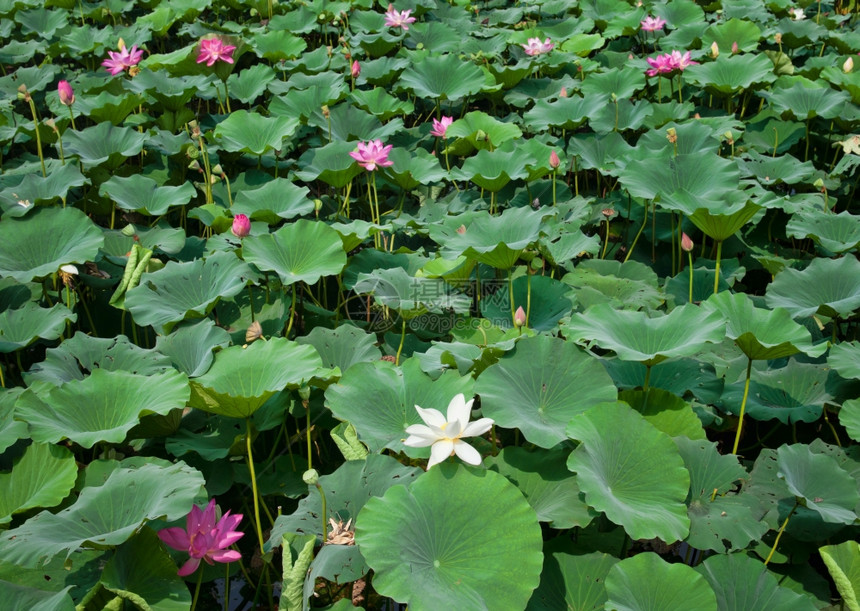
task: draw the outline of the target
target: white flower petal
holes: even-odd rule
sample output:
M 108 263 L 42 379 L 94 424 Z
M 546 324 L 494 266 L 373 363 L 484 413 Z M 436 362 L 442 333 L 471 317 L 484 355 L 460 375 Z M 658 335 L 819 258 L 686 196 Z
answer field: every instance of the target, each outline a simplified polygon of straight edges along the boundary
M 443 427 L 447 422 L 443 414 L 439 411 L 435 409 L 424 409 L 417 405 L 415 407 L 423 421 L 430 426 Z
M 449 423 L 455 421 L 460 422 L 460 430 L 465 429 L 470 417 L 471 409 L 474 399 L 470 399 L 467 403 L 464 396 L 461 392 L 451 400 L 447 409 L 447 420 Z
M 403 442 L 404 445 L 411 447 L 425 447 L 429 446 L 438 441 L 438 437 L 428 437 L 421 435 L 417 435 L 413 434 L 406 438 Z
M 428 470 L 433 466 L 447 459 L 451 455 L 454 450 L 454 442 L 449 439 L 442 439 L 433 444 L 430 457 L 427 468 Z
M 494 420 L 490 418 L 482 418 L 469 424 L 463 431 L 460 436 L 465 437 L 479 436 L 489 431 L 494 423 Z
M 481 456 L 472 446 L 467 443 L 462 441 L 459 441 L 454 444 L 454 451 L 459 458 L 468 464 L 477 466 L 477 465 L 481 464 Z

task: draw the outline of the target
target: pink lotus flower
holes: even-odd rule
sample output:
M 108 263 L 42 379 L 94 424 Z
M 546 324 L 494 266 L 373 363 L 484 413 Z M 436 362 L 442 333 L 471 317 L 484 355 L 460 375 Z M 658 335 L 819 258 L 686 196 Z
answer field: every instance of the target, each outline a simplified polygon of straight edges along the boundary
M 125 44 L 121 42 L 119 48 L 120 52 L 108 51 L 110 58 L 103 61 L 101 65 L 105 67 L 110 74 L 115 76 L 129 68 L 138 64 L 142 58 L 143 50 L 138 50 L 134 44 L 130 51 L 126 48 Z
M 389 3 L 387 12 L 385 14 L 385 25 L 391 27 L 401 27 L 405 32 L 409 30 L 408 24 L 414 23 L 417 20 L 413 17 L 410 17 L 411 9 L 400 12 L 393 9 L 393 5 Z
M 647 58 L 647 62 L 652 68 L 645 73 L 649 76 L 654 76 L 659 74 L 672 72 L 673 68 L 671 55 L 667 54 L 660 55 L 655 58 Z
M 443 116 L 441 120 L 433 119 L 433 128 L 430 132 L 430 134 L 436 137 L 441 138 L 445 138 L 447 129 L 454 121 L 453 117 Z
M 250 234 L 251 225 L 248 216 L 241 214 L 234 215 L 231 231 L 236 237 L 243 238 Z
M 388 160 L 387 156 L 393 145 L 383 146 L 382 141 L 378 139 L 366 143 L 358 142 L 358 150 L 349 153 L 352 158 L 368 171 L 373 171 L 380 167 L 387 167 L 393 165 L 393 162 Z
M 183 565 L 178 572 L 178 576 L 186 576 L 191 574 L 198 568 L 201 558 L 211 565 L 215 562 L 228 563 L 242 559 L 238 551 L 225 550 L 245 534 L 234 530 L 244 516 L 238 514 L 231 516 L 228 510 L 216 524 L 215 499 L 212 499 L 204 511 L 194 504 L 188 517 L 186 529 L 175 527 L 164 529 L 158 532 L 159 539 L 172 548 L 188 552 L 191 557 Z
M 63 105 L 70 106 L 75 102 L 75 98 L 73 89 L 67 80 L 61 80 L 58 84 L 58 92 L 60 100 Z
M 654 17 L 648 16 L 640 22 L 641 30 L 644 31 L 656 31 L 661 29 L 665 26 L 666 22 L 665 20 L 659 17 Z
M 357 79 L 359 76 L 361 72 L 361 68 L 359 62 L 356 60 L 352 63 L 351 68 L 351 72 L 352 78 Z
M 236 46 L 226 44 L 220 37 L 213 37 L 215 38 L 201 39 L 199 43 L 199 53 L 196 62 L 201 63 L 206 62 L 206 65 L 211 67 L 218 61 L 222 61 L 231 64 L 235 63 L 232 57 L 232 53 L 236 48 Z
M 675 69 L 682 71 L 687 67 L 691 65 L 697 65 L 698 63 L 690 59 L 690 52 L 688 51 L 682 55 L 679 51 L 672 51 L 671 55 L 672 67 Z
M 554 48 L 554 44 L 547 37 L 543 43 L 536 37 L 534 38 L 529 38 L 526 44 L 521 44 L 527 55 L 534 56 L 550 52 Z

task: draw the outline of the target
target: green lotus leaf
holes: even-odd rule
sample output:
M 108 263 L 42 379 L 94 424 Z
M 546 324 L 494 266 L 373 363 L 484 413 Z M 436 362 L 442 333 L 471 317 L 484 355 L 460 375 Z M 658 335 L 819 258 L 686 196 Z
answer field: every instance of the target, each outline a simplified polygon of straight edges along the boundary
M 666 361 L 659 367 L 652 370 L 649 382 L 650 389 L 659 388 L 682 397 L 689 392 L 702 403 L 710 404 L 719 399 L 723 389 L 723 379 L 717 377 L 714 366 L 694 358 Z M 646 367 L 641 363 L 616 359 L 610 359 L 602 362 L 620 390 L 641 387 L 646 374 Z
M 846 541 L 837 545 L 827 545 L 819 548 L 819 552 L 835 584 L 847 607 L 852 610 L 860 608 L 860 544 L 852 541 Z
M 361 294 L 372 294 L 376 303 L 395 310 L 405 319 L 413 319 L 427 312 L 442 313 L 452 310 L 458 313 L 467 313 L 471 305 L 471 298 L 464 294 L 455 292 L 442 280 L 411 276 L 399 266 L 391 269 L 379 269 L 370 274 L 360 273 L 354 287 L 355 292 Z
M 826 343 L 812 345 L 812 336 L 806 328 L 794 321 L 786 310 L 781 308 L 770 310 L 755 307 L 753 301 L 744 293 L 732 294 L 727 291 L 712 296 L 701 305 L 705 310 L 717 310 L 727 322 L 726 333 L 750 360 L 769 360 L 787 357 L 800 352 L 814 357 L 823 354 L 827 349 Z
M 126 158 L 134 156 L 140 153 L 147 138 L 146 135 L 130 128 L 113 126 L 110 122 L 105 121 L 80 130 L 70 130 L 63 136 L 65 155 L 75 155 L 79 158 L 85 169 L 104 164 L 109 168 L 117 168 Z
M 786 308 L 794 318 L 806 317 L 818 314 L 830 317 L 848 318 L 860 305 L 860 264 L 854 256 L 847 256 L 840 259 L 815 258 L 803 271 L 787 268 L 777 274 L 772 283 L 768 285 L 766 299 L 768 306 Z
M 201 75 L 185 76 L 171 76 L 164 71 L 158 70 L 143 69 L 133 78 L 123 82 L 124 86 L 134 92 L 151 96 L 168 110 L 175 112 L 183 108 L 194 96 L 198 92 L 205 87 L 210 77 Z
M 284 338 L 273 338 L 266 341 L 257 341 L 245 347 L 237 345 L 224 349 L 216 354 L 212 365 L 206 373 L 192 380 L 190 406 L 232 418 L 248 418 L 276 393 L 288 388 L 297 388 L 315 378 L 326 378 L 334 372 L 323 368 L 319 355 L 312 346 L 302 345 Z
M 714 207 L 692 209 L 692 208 L 682 205 L 673 208 L 686 214 L 691 222 L 704 233 L 716 241 L 721 242 L 727 240 L 739 230 L 757 214 L 761 208 L 752 202 L 740 200 L 729 206 L 721 205 Z
M 779 157 L 765 156 L 750 150 L 744 158 L 739 158 L 738 162 L 745 175 L 755 176 L 762 185 L 771 185 L 783 183 L 788 184 L 794 184 L 807 181 L 815 172 L 815 166 L 810 162 L 804 163 L 792 156 L 787 154 Z
M 491 152 L 487 150 L 480 150 L 477 155 L 467 158 L 460 170 L 452 169 L 452 174 L 456 177 L 463 180 L 470 180 L 483 189 L 493 192 L 499 191 L 512 180 L 516 180 L 527 176 L 525 165 L 526 161 L 523 156 L 514 150 L 505 151 L 499 150 Z
M 704 611 L 717 611 L 717 605 L 715 593 L 706 580 L 692 568 L 684 564 L 669 564 L 653 552 L 646 552 L 620 561 L 609 570 L 605 584 L 608 597 L 605 607 L 625 611 L 686 611 L 693 609 Z
M 9 218 L 23 216 L 32 210 L 32 207 L 21 205 L 17 202 L 36 204 L 67 198 L 70 188 L 84 186 L 89 181 L 81 172 L 77 164 L 68 164 L 52 170 L 45 178 L 35 173 L 25 175 L 19 183 L 0 191 L 0 207 L 5 208 L 4 217 Z
M 0 452 L 3 452 L 17 441 L 28 437 L 28 431 L 26 423 L 13 418 L 14 414 L 14 407 L 17 400 L 20 395 L 25 390 L 22 386 L 9 389 L 4 388 L 0 389 Z
M 514 352 L 508 354 L 497 363 L 489 367 L 479 376 L 475 390 L 481 397 L 482 413 L 504 428 L 519 428 L 527 440 L 543 448 L 550 448 L 567 438 L 565 428 L 572 417 L 584 412 L 597 404 L 615 400 L 617 392 L 609 376 L 598 361 L 571 343 L 541 335 L 520 340 Z M 589 385 L 583 386 L 579 381 L 589 379 Z
M 152 325 L 167 332 L 177 323 L 187 318 L 200 318 L 208 314 L 220 299 L 232 297 L 239 293 L 255 275 L 248 265 L 229 252 L 218 252 L 206 258 L 184 263 L 168 262 L 165 267 L 155 272 L 143 274 L 140 284 L 126 293 L 125 305 L 139 325 Z
M 42 208 L 22 219 L 6 218 L 0 228 L 0 242 L 5 246 L 0 252 L 0 276 L 10 276 L 22 284 L 46 276 L 57 271 L 63 265 L 73 263 L 84 263 L 95 259 L 103 242 L 102 234 L 96 225 L 79 210 L 69 207 L 65 208 Z
M 625 402 L 642 415 L 656 428 L 672 437 L 684 436 L 690 439 L 702 440 L 706 438 L 702 423 L 690 405 L 680 397 L 669 392 L 658 388 L 650 388 L 646 390 L 631 390 L 621 391 L 618 395 L 618 400 Z
M 519 127 L 512 123 L 503 122 L 481 111 L 471 111 L 461 118 L 456 120 L 446 129 L 446 138 L 459 138 L 467 141 L 469 149 L 489 150 L 497 148 L 506 142 L 520 138 L 522 133 Z
M 854 508 L 860 503 L 860 495 L 856 481 L 829 456 L 821 454 L 814 454 L 805 444 L 795 444 L 790 446 L 782 445 L 777 450 L 778 476 L 784 480 L 791 493 L 803 500 L 806 507 L 817 512 L 824 521 L 830 523 L 851 524 L 858 518 Z
M 143 99 L 140 95 L 126 92 L 117 95 L 107 91 L 103 91 L 94 96 L 84 94 L 75 100 L 73 112 L 87 117 L 93 122 L 105 122 L 114 126 L 120 126 L 127 117 L 139 107 Z
M 442 168 L 438 159 L 430 153 L 419 148 L 412 154 L 403 149 L 395 148 L 389 154 L 389 160 L 393 162 L 392 166 L 388 168 L 387 173 L 397 185 L 406 190 L 414 189 L 420 185 L 425 185 L 439 182 L 447 176 L 447 172 Z
M 191 594 L 183 579 L 176 576 L 176 566 L 156 534 L 150 527 L 144 528 L 120 546 L 104 567 L 101 583 L 106 589 L 123 599 L 131 601 L 136 604 L 145 603 L 149 608 L 167 611 L 185 611 L 191 603 Z
M 657 276 L 647 265 L 634 261 L 622 262 L 595 259 L 581 262 L 569 273 L 562 277 L 562 282 L 572 287 L 577 303 L 584 309 L 599 303 L 609 303 L 615 308 L 636 310 L 640 309 L 651 310 L 657 309 L 666 299 L 659 289 Z
M 419 477 L 409 486 L 392 486 L 384 496 L 370 499 L 359 514 L 356 525 L 356 541 L 374 573 L 374 588 L 381 594 L 406 603 L 417 611 L 443 608 L 524 608 L 539 581 L 543 556 L 541 552 L 542 542 L 537 517 L 518 489 L 502 476 L 492 471 L 471 469 L 459 464 L 441 464 Z
M 16 609 L 28 609 L 36 611 L 75 611 L 75 605 L 69 593 L 73 586 L 68 586 L 59 592 L 48 592 L 35 588 L 23 586 L 0 580 L 0 594 L 5 600 L 12 601 L 16 604 Z
M 860 380 L 860 342 L 855 341 L 853 342 L 845 342 L 837 344 L 831 347 L 827 362 L 834 369 L 844 378 Z
M 268 118 L 255 112 L 249 112 L 245 110 L 239 110 L 230 114 L 228 118 L 218 124 L 213 133 L 224 150 L 232 152 L 241 152 L 260 156 L 271 150 L 282 150 L 284 139 L 293 135 L 300 124 L 296 118 L 282 117 Z
M 100 195 L 109 197 L 123 210 L 138 211 L 151 216 L 159 216 L 165 214 L 171 206 L 186 206 L 196 194 L 196 190 L 190 182 L 186 182 L 179 186 L 160 186 L 154 179 L 137 174 L 126 178 L 114 176 L 102 184 L 99 190 Z
M 690 477 L 676 446 L 668 436 L 658 430 L 633 409 L 623 403 L 605 403 L 571 418 L 566 430 L 568 436 L 581 442 L 568 458 L 567 467 L 578 475 L 577 480 L 589 506 L 604 512 L 611 521 L 622 526 L 631 538 L 643 540 L 658 537 L 668 543 L 684 539 L 688 535 L 690 523 L 684 502 L 689 491 Z
M 371 452 L 378 452 L 385 448 L 406 452 L 411 456 L 429 456 L 429 450 L 407 448 L 401 444 L 406 436 L 405 427 L 423 422 L 415 409 L 416 404 L 426 409 L 435 409 L 445 413 L 451 399 L 461 393 L 468 397 L 473 396 L 473 379 L 469 376 L 460 376 L 455 372 L 449 370 L 434 380 L 421 371 L 419 359 L 409 358 L 398 368 L 384 361 L 355 363 L 343 376 L 339 382 L 328 387 L 325 394 L 326 404 L 337 419 L 351 422 L 355 427 L 361 441 L 368 446 Z
M 443 54 L 424 57 L 414 62 L 401 73 L 399 81 L 399 88 L 409 91 L 418 98 L 425 98 L 454 101 L 476 94 L 483 89 L 485 80 L 484 73 L 472 63 L 464 61 L 454 54 Z
M 168 357 L 176 368 L 190 377 L 200 376 L 208 370 L 214 359 L 213 350 L 226 348 L 230 342 L 230 336 L 225 330 L 215 325 L 214 321 L 207 319 L 188 325 L 180 327 L 168 335 L 159 336 L 156 341 L 155 350 Z
M 61 304 L 56 304 L 51 308 L 43 308 L 32 302 L 29 302 L 19 309 L 11 309 L 0 312 L 0 353 L 10 353 L 29 345 L 38 339 L 54 340 L 62 335 L 68 321 L 73 322 L 77 321 L 77 316 Z
M 227 82 L 228 91 L 231 98 L 239 100 L 246 104 L 250 104 L 266 92 L 268 84 L 276 78 L 276 74 L 274 70 L 265 64 L 256 64 L 237 73 L 233 73 L 228 77 Z
M 796 82 L 792 87 L 776 88 L 770 91 L 762 91 L 758 94 L 766 99 L 778 112 L 789 112 L 797 119 L 804 120 L 815 117 L 832 118 L 839 116 L 846 102 L 850 100 L 849 94 L 832 89 L 828 84 L 820 83 Z
M 731 55 L 722 55 L 715 61 L 692 66 L 684 72 L 684 78 L 688 81 L 715 91 L 720 94 L 727 95 L 732 95 L 749 88 L 754 84 L 771 83 L 776 80 L 773 63 L 764 54 L 745 54 Z
M 343 188 L 351 182 L 353 178 L 365 171 L 353 158 L 349 156 L 350 152 L 356 150 L 355 142 L 333 141 L 321 147 L 315 147 L 305 152 L 299 159 L 299 169 L 295 173 L 297 177 L 306 182 L 311 182 L 318 179 L 337 189 Z
M 860 399 L 857 399 L 844 402 L 838 416 L 840 424 L 845 428 L 849 436 L 856 441 L 860 441 Z M 2 437 L 2 433 L 0 433 L 0 438 Z
M 598 169 L 602 172 L 614 174 L 617 167 L 623 164 L 623 160 L 629 157 L 632 148 L 621 135 L 614 131 L 604 134 L 578 134 L 572 137 L 568 149 L 568 154 L 577 156 L 578 167 L 585 169 Z
M 666 315 L 651 318 L 645 312 L 615 310 L 608 304 L 599 304 L 589 309 L 586 314 L 574 314 L 566 327 L 568 339 L 581 342 L 595 342 L 603 348 L 612 350 L 623 360 L 639 361 L 650 367 L 667 359 L 693 355 L 699 352 L 709 343 L 719 343 L 724 337 L 724 320 L 717 312 L 704 312 L 695 306 L 687 305 L 676 308 Z
M 127 263 L 128 253 L 133 250 L 136 244 L 143 248 L 169 254 L 177 254 L 186 246 L 186 232 L 180 227 L 172 227 L 166 219 L 162 218 L 152 226 L 127 225 L 123 230 L 104 230 L 105 243 L 102 249 L 116 264 L 123 265 Z M 193 216 L 194 211 L 200 208 L 192 210 L 189 216 Z
M 334 72 L 325 72 L 313 75 L 295 74 L 283 85 L 283 91 L 280 82 L 274 81 L 268 86 L 273 93 L 280 94 L 270 102 L 268 109 L 272 116 L 278 116 L 299 117 L 304 123 L 312 116 L 319 112 L 323 105 L 333 105 L 348 93 L 348 87 L 342 75 Z M 362 70 L 366 72 L 366 64 L 362 64 Z
M 842 253 L 855 250 L 860 244 L 860 216 L 851 215 L 848 211 L 837 214 L 828 213 L 816 210 L 804 210 L 794 214 L 786 225 L 786 236 L 803 239 L 809 237 L 824 248 L 834 253 Z
M 346 257 L 341 240 L 337 232 L 323 223 L 304 220 L 286 225 L 272 234 L 250 237 L 243 241 L 243 255 L 246 261 L 255 264 L 260 270 L 276 272 L 285 286 L 298 282 L 315 283 L 322 277 L 340 274 L 346 263 Z
M 375 497 L 380 497 L 392 486 L 405 487 L 422 473 L 421 469 L 402 465 L 391 456 L 370 453 L 365 460 L 352 460 L 342 463 L 333 473 L 321 476 L 318 483 L 322 488 L 325 495 L 327 517 L 346 522 L 351 519 L 353 523 L 367 501 Z M 307 495 L 299 503 L 297 508 L 292 514 L 280 516 L 275 520 L 267 546 L 273 546 L 287 533 L 312 534 L 320 541 L 322 538 L 321 522 L 322 502 L 317 486 L 307 486 Z
M 188 400 L 190 391 L 186 377 L 173 370 L 153 375 L 145 376 L 119 371 L 110 371 L 96 368 L 86 379 L 70 381 L 58 387 L 48 386 L 29 391 L 20 396 L 16 404 L 16 416 L 29 424 L 31 437 L 38 442 L 55 443 L 67 438 L 89 449 L 97 442 L 120 443 L 138 422 L 141 416 L 151 414 L 165 415 L 172 410 L 183 408 Z
M 748 145 L 764 155 L 769 155 L 785 153 L 804 136 L 804 124 L 797 122 L 780 120 L 778 114 L 769 109 L 752 118 L 745 126 L 743 141 Z
M 327 134 L 330 132 L 333 139 L 346 141 L 359 140 L 363 141 L 379 139 L 385 141 L 404 131 L 403 119 L 397 116 L 383 124 L 377 117 L 345 101 L 329 109 L 329 117 L 324 116 L 322 108 L 317 109 L 308 119 L 308 125 L 314 127 Z
M 674 440 L 690 474 L 690 500 L 703 500 L 711 498 L 715 489 L 717 495 L 724 495 L 732 489 L 737 481 L 747 477 L 747 472 L 739 462 L 736 455 L 720 455 L 717 450 L 715 442 L 710 442 L 706 439 L 692 440 L 677 436 Z
M 204 484 L 202 475 L 182 462 L 167 466 L 149 464 L 127 467 L 122 466 L 112 471 L 102 483 L 85 487 L 72 505 L 55 514 L 43 511 L 20 526 L 4 533 L 0 538 L 0 547 L 4 560 L 24 566 L 33 566 L 63 552 L 68 559 L 81 546 L 115 546 L 127 541 L 147 520 L 162 519 L 172 521 L 185 517 Z
M 299 57 L 307 47 L 306 41 L 286 30 L 271 30 L 267 32 L 258 32 L 250 39 L 249 43 L 254 52 L 259 56 L 274 62 L 285 59 L 291 59 Z
M 526 607 L 527 611 L 556 611 L 560 609 L 602 609 L 607 598 L 604 582 L 610 568 L 620 560 L 606 553 L 594 552 L 589 554 L 556 552 L 545 548 L 543 569 L 541 575 L 541 582 Z
M 786 587 L 780 586 L 777 576 L 769 571 L 766 566 L 756 559 L 742 553 L 710 556 L 696 569 L 708 582 L 716 593 L 718 611 L 729 611 L 743 609 L 747 611 L 769 611 L 773 609 L 783 609 L 787 611 L 812 611 L 817 608 L 809 598 Z
M 539 522 L 548 522 L 552 528 L 561 529 L 586 526 L 598 515 L 585 504 L 575 478 L 564 465 L 569 451 L 562 449 L 528 451 L 519 447 L 506 447 L 496 456 L 487 457 L 483 463 L 490 469 L 502 474 L 517 486 L 537 513 Z
M 519 276 L 513 280 L 513 295 L 515 308 L 522 305 L 524 312 L 528 308 L 526 326 L 536 331 L 551 331 L 557 328 L 559 320 L 570 314 L 573 303 L 565 296 L 569 291 L 563 283 L 548 276 L 535 275 L 530 278 L 526 276 Z M 495 326 L 505 329 L 513 328 L 509 291 L 503 285 L 495 293 L 483 296 L 480 302 L 481 312 L 484 318 L 491 320 Z
M 63 447 L 35 443 L 26 449 L 23 456 L 14 464 L 11 473 L 0 474 L 0 524 L 6 524 L 12 521 L 12 515 L 32 508 L 56 506 L 67 496 L 74 486 L 77 475 L 77 467 L 73 456 L 69 450 Z
M 666 4 L 654 7 L 654 14 L 666 20 L 669 25 L 674 28 L 679 28 L 686 25 L 696 24 L 701 23 L 704 19 L 704 11 L 696 4 L 688 0 L 672 0 Z
M 310 214 L 314 209 L 314 204 L 308 197 L 309 191 L 307 187 L 299 187 L 286 178 L 276 178 L 266 182 L 257 188 L 242 190 L 236 194 L 234 204 L 230 211 L 234 214 L 244 214 L 253 219 L 263 220 L 270 224 L 277 224 L 280 219 L 291 219 L 295 217 Z
M 329 226 L 336 230 L 340 236 L 343 243 L 343 248 L 345 252 L 349 252 L 353 250 L 369 238 L 383 231 L 383 226 L 374 224 L 360 219 L 356 219 L 346 223 L 331 223 Z
M 533 108 L 524 113 L 523 118 L 526 125 L 532 130 L 539 132 L 546 131 L 550 128 L 574 130 L 585 123 L 587 119 L 608 103 L 608 95 L 598 94 L 592 94 L 584 97 L 574 96 L 566 98 L 561 98 L 553 102 L 548 102 L 544 100 L 537 100 Z
M 414 103 L 402 100 L 390 94 L 383 87 L 376 87 L 371 90 L 354 90 L 350 95 L 358 107 L 372 114 L 381 120 L 386 121 L 398 115 L 410 115 L 414 110 Z
M 602 94 L 619 99 L 629 98 L 645 87 L 646 82 L 644 72 L 632 66 L 626 66 L 621 68 L 612 68 L 603 72 L 592 75 L 582 83 L 581 90 L 585 96 Z
M 711 25 L 705 32 L 702 38 L 702 48 L 709 48 L 713 42 L 717 43 L 719 48 L 729 50 L 733 49 L 733 43 L 737 43 L 738 50 L 748 53 L 758 50 L 758 43 L 762 35 L 761 29 L 751 21 L 733 18 L 723 23 Z
M 328 329 L 321 327 L 316 327 L 308 334 L 295 340 L 300 344 L 307 344 L 313 346 L 319 354 L 325 367 L 338 368 L 343 374 L 354 364 L 362 362 L 372 362 L 380 360 L 382 354 L 376 344 L 376 336 L 355 327 L 344 324 L 334 329 Z

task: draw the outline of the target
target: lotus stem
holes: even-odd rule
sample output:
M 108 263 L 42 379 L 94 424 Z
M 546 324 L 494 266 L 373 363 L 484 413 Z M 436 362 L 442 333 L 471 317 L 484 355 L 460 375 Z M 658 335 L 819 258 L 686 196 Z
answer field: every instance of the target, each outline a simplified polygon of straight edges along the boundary
M 246 439 L 247 457 L 252 487 L 254 509 L 255 525 L 260 547 L 261 554 L 263 553 L 264 543 L 260 522 L 259 499 L 252 450 L 251 434 L 252 428 L 252 424 L 250 416 L 246 418 Z
M 556 185 L 557 173 L 557 169 L 553 169 L 552 184 L 552 196 L 553 206 L 556 206 Z
M 838 447 L 842 447 L 842 445 L 838 434 L 833 425 L 830 421 L 827 415 L 826 405 L 823 409 L 823 415 L 824 419 L 831 431 L 833 435 Z
M 43 177 L 47 177 L 46 168 L 43 155 L 41 138 L 39 130 L 39 123 L 35 105 L 29 93 L 26 93 L 26 99 L 29 104 L 34 123 L 34 127 L 36 135 L 37 146 L 37 150 L 40 161 L 41 169 Z
M 743 420 L 745 412 L 745 408 L 748 397 L 751 375 L 752 359 L 748 357 L 748 364 L 747 366 L 745 383 L 737 430 L 732 452 L 732 453 L 736 455 L 743 426 Z
M 680 268 L 676 271 L 676 259 L 675 236 L 675 215 L 674 211 L 671 211 L 670 214 L 671 232 L 670 230 L 671 240 L 671 250 L 672 260 L 671 267 L 673 277 L 676 273 L 680 273 Z M 677 263 L 678 269 L 682 264 L 680 261 Z M 608 238 L 608 231 L 607 233 L 607 240 Z
M 527 292 L 526 315 L 526 320 L 524 326 L 528 327 L 529 321 L 530 312 L 531 294 L 531 272 L 530 268 L 527 268 Z
M 3 368 L 1 364 L 0 366 L 0 388 L 6 388 L 5 384 L 5 380 L 3 374 Z
M 652 201 L 652 250 L 651 257 L 652 263 L 656 263 L 656 202 Z
M 69 107 L 69 111 L 72 129 L 76 131 L 76 127 L 75 125 L 73 112 L 70 103 Z
M 402 321 L 400 342 L 398 348 L 395 358 L 395 365 L 399 367 L 401 354 L 404 344 L 405 340 L 406 328 L 406 321 L 405 317 L 402 317 Z
M 720 275 L 720 265 L 721 257 L 722 241 L 717 241 L 717 248 L 716 261 L 715 272 L 714 289 L 713 294 L 717 294 L 718 290 L 718 286 Z
M 806 139 L 805 148 L 805 152 L 804 161 L 808 161 L 809 148 L 810 134 L 809 130 L 810 118 L 807 118 L 805 129 L 805 141 Z
M 203 575 L 203 568 L 198 568 L 198 576 L 194 593 L 191 607 L 191 611 L 194 611 L 197 603 L 199 599 L 199 595 L 201 587 Z
M 689 294 L 688 299 L 689 303 L 693 304 L 693 289 L 694 273 L 692 261 L 692 253 L 687 253 L 688 257 L 689 279 Z
M 643 222 L 633 241 L 627 254 L 625 257 L 624 262 L 628 261 L 634 250 L 639 238 L 643 231 L 647 223 L 648 218 L 647 207 L 644 216 Z
M 285 333 L 285 337 L 288 338 L 292 328 L 294 320 L 296 305 L 296 287 L 295 282 L 292 286 L 292 297 L 290 315 L 287 328 Z
M 765 559 L 764 564 L 765 566 L 769 563 L 773 556 L 775 552 L 778 545 L 780 539 L 788 523 L 790 518 L 795 511 L 798 505 L 797 499 L 794 506 L 786 518 L 777 534 L 774 544 L 767 558 Z
M 646 372 L 645 379 L 643 385 L 643 391 L 648 391 L 650 386 L 650 377 L 651 373 L 652 365 L 646 365 Z
M 311 433 L 311 425 L 309 403 L 309 399 L 303 399 L 302 401 L 306 414 L 306 430 L 307 454 L 308 470 L 312 469 L 312 456 Z
M 601 255 L 601 260 L 606 258 L 607 249 L 609 240 L 610 228 L 610 224 L 609 219 L 607 216 L 605 219 L 605 236 L 602 254 Z
M 512 323 L 516 328 L 516 320 L 513 287 L 512 272 L 512 268 L 508 268 L 508 290 L 510 309 L 511 314 L 512 318 Z

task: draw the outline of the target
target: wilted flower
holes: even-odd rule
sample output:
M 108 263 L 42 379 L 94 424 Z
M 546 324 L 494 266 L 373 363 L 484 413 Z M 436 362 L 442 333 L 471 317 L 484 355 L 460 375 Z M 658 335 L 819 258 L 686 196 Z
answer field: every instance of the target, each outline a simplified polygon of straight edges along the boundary
M 351 72 L 352 78 L 356 79 L 360 76 L 361 68 L 359 62 L 355 59 L 351 65 Z
M 427 468 L 431 468 L 455 453 L 463 461 L 472 465 L 479 465 L 482 457 L 475 449 L 461 439 L 463 438 L 482 435 L 490 429 L 494 422 L 491 418 L 482 418 L 470 424 L 469 419 L 474 398 L 466 402 L 463 393 L 457 395 L 451 400 L 447 409 L 447 419 L 440 411 L 433 409 L 424 409 L 416 405 L 415 407 L 425 424 L 411 425 L 405 429 L 409 436 L 403 443 L 412 447 L 423 447 L 432 446 Z
M 241 214 L 234 215 L 231 231 L 236 237 L 243 238 L 249 235 L 251 227 L 250 221 L 247 215 Z
M 806 17 L 804 9 L 800 8 L 794 8 L 788 10 L 791 15 L 793 20 L 798 21 L 805 19 Z
M 560 160 L 556 152 L 552 150 L 549 157 L 549 164 L 552 169 L 557 169 L 560 165 Z
M 646 31 L 656 31 L 662 29 L 666 23 L 666 21 L 659 17 L 654 17 L 648 16 L 640 22 L 641 30 Z
M 430 134 L 436 137 L 443 138 L 445 137 L 447 128 L 452 124 L 454 120 L 453 117 L 443 116 L 440 121 L 434 118 L 432 123 L 433 127 Z
M 63 105 L 70 106 L 74 103 L 75 99 L 74 91 L 69 82 L 65 80 L 61 80 L 58 84 L 58 92 L 60 100 Z
M 389 3 L 387 12 L 385 14 L 385 25 L 391 27 L 400 27 L 405 31 L 409 30 L 408 24 L 414 23 L 417 20 L 413 17 L 410 17 L 411 9 L 405 10 L 401 12 L 393 9 L 393 5 Z
M 525 312 L 520 305 L 515 312 L 513 321 L 515 327 L 519 328 L 525 325 L 526 321 L 526 316 Z
M 373 171 L 380 167 L 387 167 L 393 165 L 393 162 L 388 160 L 387 156 L 393 145 L 383 146 L 382 141 L 378 139 L 371 141 L 358 143 L 358 150 L 349 153 L 352 158 L 368 171 Z
M 554 43 L 550 42 L 550 38 L 546 38 L 543 44 L 538 37 L 533 38 L 529 38 L 526 44 L 521 44 L 527 55 L 534 56 L 550 52 L 554 47 Z
M 686 252 L 690 252 L 694 249 L 694 244 L 692 240 L 686 233 L 682 233 L 681 244 L 681 248 Z
M 186 529 L 175 527 L 164 529 L 158 532 L 159 538 L 167 545 L 178 550 L 187 551 L 191 557 L 178 571 L 178 576 L 188 576 L 197 569 L 202 559 L 212 566 L 213 562 L 227 563 L 240 560 L 242 555 L 238 552 L 226 549 L 245 534 L 235 530 L 242 518 L 241 514 L 231 515 L 228 510 L 216 524 L 215 499 L 212 499 L 204 511 L 194 504 L 188 517 Z
M 119 47 L 119 52 L 111 51 L 107 51 L 110 58 L 103 61 L 101 65 L 105 67 L 110 74 L 115 76 L 139 63 L 143 54 L 143 50 L 138 50 L 135 44 L 129 51 L 121 40 Z
M 236 48 L 236 46 L 226 44 L 220 37 L 213 37 L 215 38 L 201 39 L 199 43 L 199 53 L 196 62 L 201 63 L 206 62 L 206 65 L 211 67 L 218 61 L 222 61 L 231 64 L 235 63 L 231 54 Z
M 853 71 L 854 64 L 853 59 L 854 58 L 848 57 L 843 64 L 842 68 L 844 73 L 849 73 Z

